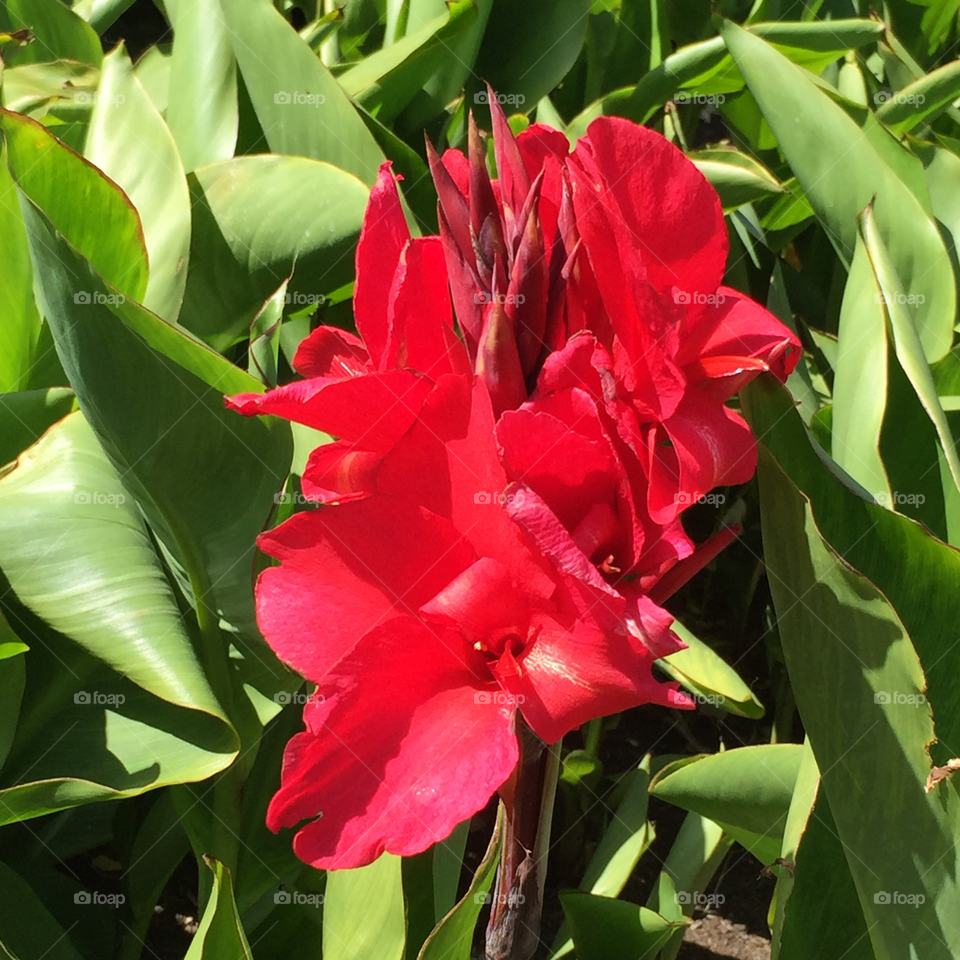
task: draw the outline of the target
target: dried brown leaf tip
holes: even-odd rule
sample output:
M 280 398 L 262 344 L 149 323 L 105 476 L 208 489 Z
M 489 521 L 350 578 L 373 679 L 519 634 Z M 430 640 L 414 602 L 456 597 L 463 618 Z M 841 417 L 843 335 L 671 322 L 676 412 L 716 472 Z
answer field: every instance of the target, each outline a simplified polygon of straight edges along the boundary
M 960 769 L 960 758 L 949 759 L 946 765 L 932 768 L 925 785 L 925 792 L 929 793 L 940 782 L 948 778 L 954 772 Z

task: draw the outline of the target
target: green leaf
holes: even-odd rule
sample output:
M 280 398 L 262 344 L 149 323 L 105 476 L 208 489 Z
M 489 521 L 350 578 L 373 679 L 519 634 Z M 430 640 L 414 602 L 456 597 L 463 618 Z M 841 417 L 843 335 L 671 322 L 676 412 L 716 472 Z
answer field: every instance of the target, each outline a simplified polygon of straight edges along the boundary
M 418 960 L 470 960 L 472 940 L 479 915 L 487 898 L 499 862 L 504 813 L 501 803 L 495 828 L 486 852 L 475 874 L 465 895 L 441 921 L 426 940 L 418 956 Z
M 30 63 L 4 69 L 2 89 L 3 105 L 10 110 L 30 115 L 37 120 L 51 109 L 82 109 L 84 98 L 89 104 L 98 85 L 100 73 L 97 67 L 72 61 L 56 61 L 49 63 Z
M 84 155 L 123 189 L 139 214 L 149 261 L 149 278 L 143 302 L 146 307 L 168 321 L 175 321 L 179 312 L 186 280 L 190 243 L 191 212 L 189 191 L 173 137 L 134 73 L 129 57 L 122 45 L 105 57 L 97 102 L 90 118 Z
M 3 959 L 22 960 L 31 957 L 42 957 L 46 960 L 85 960 L 68 939 L 68 934 L 44 905 L 30 886 L 8 866 L 0 861 L 0 881 L 4 894 L 0 899 L 0 955 Z
M 21 642 L 0 611 L 0 768 L 2 768 L 14 739 L 18 723 L 22 697 L 25 684 L 25 666 L 23 654 L 28 650 L 27 645 Z
M 140 514 L 81 414 L 73 413 L 46 434 L 0 482 L 0 565 L 21 602 L 45 621 L 157 697 L 186 708 L 207 713 L 226 722 L 200 666 L 176 602 Z
M 123 192 L 99 170 L 60 142 L 43 125 L 22 116 L 3 110 L 2 120 L 7 146 L 10 172 L 20 189 L 45 211 L 55 229 L 81 253 L 105 279 L 130 299 L 141 300 L 147 285 L 148 261 L 138 214 Z
M 898 135 L 914 129 L 922 123 L 931 121 L 960 97 L 960 60 L 956 60 L 929 73 L 898 91 L 888 95 L 876 112 L 878 117 Z
M 193 207 L 191 258 L 180 322 L 220 351 L 248 337 L 251 323 L 265 303 L 288 277 L 287 289 L 294 312 L 316 301 L 353 279 L 353 249 L 359 234 L 369 194 L 368 188 L 355 177 L 328 164 L 301 157 L 255 156 L 232 159 L 200 168 L 189 176 Z
M 204 857 L 204 861 L 213 874 L 213 891 L 184 960 L 253 960 L 253 955 L 243 929 L 234 898 L 230 870 L 213 857 Z
M 516 109 L 508 109 L 508 113 L 530 110 L 562 80 L 576 61 L 586 34 L 590 5 L 590 0 L 542 0 L 537 4 L 515 4 L 501 1 L 493 3 L 474 70 L 475 76 L 487 80 L 498 94 L 516 99 L 507 102 L 516 105 Z
M 103 34 L 128 9 L 132 6 L 135 0 L 79 0 L 71 8 L 76 14 L 86 20 L 98 34 Z
M 170 68 L 166 119 L 178 147 L 183 168 L 188 173 L 201 165 L 233 157 L 237 140 L 238 116 L 236 64 L 228 26 L 224 21 L 219 0 L 166 0 L 167 15 L 175 33 Z
M 951 265 L 937 227 L 920 202 L 851 117 L 812 83 L 808 76 L 768 44 L 726 20 L 720 31 L 800 184 L 844 264 L 849 268 L 855 252 L 857 217 L 875 194 L 877 226 L 907 295 L 924 298 L 916 313 L 919 331 L 927 358 L 936 361 L 950 349 L 957 298 Z
M 456 897 L 470 825 L 468 819 L 456 827 L 449 838 L 434 845 L 433 850 L 433 885 L 434 915 L 438 923 L 456 905 Z
M 772 862 L 780 853 L 784 826 L 799 768 L 803 748 L 796 744 L 770 744 L 730 749 L 718 754 L 685 759 L 669 764 L 656 775 L 649 789 L 652 795 L 714 820 L 767 863 Z M 768 841 L 757 843 L 754 838 Z
M 406 933 L 400 858 L 384 852 L 378 859 L 366 867 L 332 872 L 328 875 L 324 905 L 323 960 L 402 960 Z
M 733 714 L 757 719 L 765 715 L 763 706 L 731 666 L 714 652 L 710 647 L 691 633 L 678 621 L 674 621 L 672 629 L 687 645 L 687 649 L 662 659 L 657 663 L 665 672 L 704 702 L 718 706 Z
M 771 173 L 751 157 L 733 148 L 718 148 L 689 153 L 688 156 L 717 191 L 724 209 L 728 211 L 744 204 L 784 193 L 783 188 Z
M 955 789 L 945 782 L 928 794 L 923 790 L 931 767 L 926 745 L 935 739 L 929 703 L 933 703 L 946 724 L 937 731 L 949 746 L 957 711 L 950 709 L 954 694 L 941 699 L 931 685 L 928 695 L 920 661 L 902 620 L 875 584 L 844 562 L 822 536 L 808 502 L 765 449 L 761 448 L 760 485 L 765 554 L 781 640 L 797 705 L 815 755 L 875 950 L 880 956 L 915 955 L 934 958 L 951 956 L 944 943 L 955 942 L 960 930 L 950 865 L 943 860 L 943 849 L 950 849 L 960 812 Z M 858 499 L 834 482 L 823 484 L 805 450 L 797 444 L 791 458 L 799 460 L 801 482 L 819 486 L 816 509 L 847 554 L 853 528 L 864 542 L 854 552 L 877 570 L 876 541 L 891 531 L 913 529 L 935 555 L 943 548 L 908 521 Z M 936 575 L 932 566 L 914 572 L 910 583 L 896 562 L 912 561 L 918 543 L 901 542 L 902 559 L 888 553 L 882 561 L 887 589 L 915 616 L 912 593 L 930 590 Z M 779 392 L 766 383 L 748 389 L 747 402 L 756 432 L 780 404 Z M 918 633 L 928 649 L 931 633 L 955 624 L 940 623 L 947 610 L 927 603 Z M 929 661 L 949 672 L 950 650 L 942 650 Z M 885 903 L 885 894 L 926 899 L 905 904 Z M 791 416 L 779 434 L 797 432 Z M 874 529 L 861 523 L 865 512 L 874 522 Z M 864 784 L 869 784 L 871 803 L 864 802 Z
M 66 5 L 56 0 L 6 0 L 4 8 L 0 8 L 0 29 L 5 31 L 27 29 L 37 38 L 27 45 L 4 52 L 4 61 L 10 65 L 59 60 L 70 60 L 99 65 L 103 56 L 99 39 L 95 31 Z
M 231 38 L 235 55 L 270 151 L 279 154 L 297 155 L 327 162 L 353 174 L 369 186 L 373 184 L 384 156 L 344 92 L 310 48 L 268 0 L 225 0 L 221 3 L 223 20 Z
M 365 58 L 337 78 L 344 90 L 382 123 L 389 125 L 423 88 L 426 81 L 449 59 L 455 56 L 454 47 L 472 28 L 478 17 L 478 9 L 474 0 L 460 0 L 453 3 L 446 12 L 400 40 Z M 438 104 L 436 110 L 441 111 L 444 104 Z
M 679 924 L 671 923 L 655 912 L 628 902 L 577 892 L 567 891 L 560 894 L 561 903 L 572 933 L 578 960 L 644 960 L 655 957 L 658 950 L 665 944 Z

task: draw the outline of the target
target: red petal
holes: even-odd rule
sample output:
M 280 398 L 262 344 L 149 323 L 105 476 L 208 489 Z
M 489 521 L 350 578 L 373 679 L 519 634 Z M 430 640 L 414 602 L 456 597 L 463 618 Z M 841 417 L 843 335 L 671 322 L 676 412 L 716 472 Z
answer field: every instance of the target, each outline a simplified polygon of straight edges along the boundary
M 429 379 L 412 371 L 394 370 L 345 379 L 314 378 L 285 385 L 262 395 L 243 394 L 226 400 L 228 406 L 246 415 L 270 414 L 321 430 L 343 440 L 361 444 L 364 448 L 383 452 L 389 450 L 416 420 L 425 399 L 434 385 Z
M 261 573 L 257 587 L 258 620 L 262 633 L 279 657 L 315 683 L 371 629 L 400 613 L 415 612 L 475 559 L 470 547 L 449 523 L 411 504 L 386 497 L 371 498 L 299 514 L 259 538 L 259 548 L 282 563 Z
M 756 445 L 750 428 L 737 413 L 702 391 L 694 390 L 688 394 L 672 419 L 650 431 L 650 480 L 648 504 L 651 517 L 658 523 L 669 523 L 684 509 L 717 486 L 747 482 L 752 477 L 756 466 Z
M 510 775 L 518 760 L 513 708 L 492 702 L 489 679 L 466 664 L 460 650 L 451 649 L 416 621 L 407 618 L 390 621 L 362 640 L 352 655 L 341 663 L 317 692 L 327 700 L 304 709 L 308 730 L 291 739 L 284 754 L 282 785 L 270 804 L 266 822 L 273 831 L 319 816 L 300 829 L 294 840 L 295 854 L 318 869 L 356 868 L 374 861 L 384 850 L 399 856 L 415 855 L 448 836 L 456 825 L 480 810 Z
M 333 327 L 321 326 L 316 329 L 303 340 L 298 347 L 293 360 L 293 368 L 303 377 L 336 377 L 359 376 L 372 371 L 368 352 L 362 341 L 350 332 Z
M 373 365 L 379 369 L 388 334 L 387 322 L 391 288 L 395 271 L 402 251 L 410 235 L 391 168 L 391 161 L 381 164 L 376 183 L 371 192 L 356 252 L 356 279 L 353 307 L 357 328 L 369 351 Z
M 652 674 L 653 655 L 631 642 L 627 636 L 596 630 L 578 621 L 566 622 L 541 614 L 533 617 L 535 626 L 540 628 L 540 634 L 519 659 L 520 675 L 496 665 L 494 671 L 504 689 L 514 696 L 525 719 L 536 733 L 548 743 L 557 742 L 566 733 L 593 718 L 612 714 L 647 702 L 692 709 L 693 703 L 680 692 L 676 683 L 658 683 Z
M 376 491 L 376 478 L 382 458 L 379 454 L 355 449 L 355 444 L 340 441 L 332 443 L 323 444 L 312 451 L 308 459 L 302 479 L 303 494 L 308 499 L 322 503 L 343 502 L 373 495 Z

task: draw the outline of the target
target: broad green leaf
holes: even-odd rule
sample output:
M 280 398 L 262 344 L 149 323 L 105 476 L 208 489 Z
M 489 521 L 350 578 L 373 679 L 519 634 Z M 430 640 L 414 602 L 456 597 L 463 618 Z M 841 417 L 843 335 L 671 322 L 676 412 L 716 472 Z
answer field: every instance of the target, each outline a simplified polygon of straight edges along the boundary
M 38 119 L 53 108 L 83 106 L 92 102 L 92 94 L 96 91 L 100 74 L 97 67 L 72 61 L 55 61 L 50 63 L 30 63 L 5 69 L 3 75 L 2 94 L 3 106 L 10 110 L 30 115 Z
M 7 146 L 10 172 L 20 189 L 45 211 L 55 229 L 83 255 L 104 278 L 128 298 L 141 300 L 147 284 L 148 261 L 138 214 L 123 192 L 97 168 L 61 143 L 42 124 L 3 110 L 2 119 Z M 77 292 L 80 297 L 91 296 L 93 292 L 80 288 Z
M 222 16 L 232 43 L 237 62 L 271 152 L 306 157 L 327 162 L 353 174 L 369 186 L 374 183 L 383 155 L 343 90 L 309 47 L 268 0 L 221 0 Z
M 73 413 L 44 435 L 18 462 L 17 467 L 0 480 L 0 566 L 20 601 L 45 621 L 151 693 L 171 703 L 225 720 L 200 666 L 176 602 L 139 511 L 81 414 Z
M 493 882 L 500 855 L 501 838 L 503 829 L 503 806 L 501 803 L 495 828 L 486 852 L 475 874 L 465 895 L 441 921 L 427 939 L 420 952 L 417 960 L 470 960 L 473 937 L 478 918 Z
M 158 112 L 165 116 L 168 108 L 170 83 L 172 68 L 172 51 L 165 46 L 152 46 L 138 58 L 134 68 L 135 76 L 149 97 Z
M 849 267 L 855 252 L 857 217 L 876 194 L 875 212 L 879 231 L 904 286 L 903 294 L 923 297 L 916 314 L 918 328 L 927 358 L 933 361 L 943 356 L 950 346 L 956 309 L 956 293 L 951 265 L 936 225 L 911 190 L 888 164 L 852 118 L 810 81 L 806 75 L 767 43 L 729 21 L 723 21 L 722 34 L 800 184 L 844 264 Z
M 792 891 L 783 907 L 783 923 L 778 952 L 772 954 L 780 960 L 832 960 L 839 956 L 847 960 L 875 960 L 876 957 L 851 872 L 825 795 L 821 789 L 808 819 L 795 856 L 793 876 L 785 868 L 779 874 L 777 908 L 780 912 L 780 883 L 788 882 Z M 904 921 L 907 927 L 915 920 L 908 916 Z
M 887 404 L 888 349 L 886 323 L 881 293 L 861 238 L 858 236 L 840 311 L 836 361 L 833 365 L 834 373 L 831 455 L 841 467 L 876 497 L 890 498 L 891 490 L 880 452 L 880 441 Z
M 947 148 L 912 139 L 909 143 L 924 165 L 924 177 L 929 194 L 934 215 L 937 221 L 949 231 L 955 250 L 960 242 L 960 156 Z
M 922 304 L 916 304 L 901 292 L 902 283 L 896 271 L 875 219 L 873 205 L 869 205 L 861 219 L 862 239 L 880 290 L 892 333 L 893 343 L 898 361 L 935 428 L 939 442 L 955 485 L 960 489 L 960 462 L 948 422 L 939 400 L 931 372 L 924 355 L 919 330 L 918 315 Z
M 898 91 L 888 95 L 877 111 L 877 116 L 899 135 L 912 130 L 922 123 L 929 122 L 960 96 L 960 60 L 956 60 L 929 73 Z
M 579 892 L 568 891 L 560 894 L 561 903 L 572 933 L 578 960 L 636 960 L 640 958 L 653 958 L 680 924 L 672 923 L 653 911 L 628 902 Z
M 237 143 L 238 119 L 236 62 L 227 25 L 223 19 L 219 0 L 166 0 L 167 15 L 175 33 L 170 66 L 166 120 L 177 144 L 184 170 L 190 172 L 201 165 L 232 157 Z
M 688 156 L 717 191 L 724 209 L 728 211 L 738 206 L 784 192 L 778 181 L 767 169 L 747 155 L 731 147 L 692 152 Z
M 754 853 L 770 863 L 780 854 L 784 826 L 800 764 L 802 746 L 795 744 L 771 744 L 730 749 L 718 754 L 685 759 L 670 764 L 658 773 L 651 784 L 650 791 L 652 795 L 716 821 L 749 849 L 755 837 L 773 841 L 772 856 L 762 856 L 772 845 L 768 843 Z
M 184 960 L 253 960 L 253 954 L 242 926 L 234 897 L 230 870 L 213 857 L 204 857 L 205 864 L 213 872 L 213 891 Z
M 300 310 L 353 279 L 353 254 L 370 190 L 357 178 L 330 165 L 303 157 L 253 156 L 234 159 L 202 167 L 189 177 L 193 206 L 191 258 L 180 322 L 219 350 L 248 337 L 253 318 L 286 279 L 291 311 Z
M 11 65 L 59 60 L 70 60 L 99 65 L 103 56 L 99 39 L 91 26 L 59 0 L 6 0 L 0 11 L 0 31 L 28 29 L 35 38 L 31 43 L 4 53 L 4 60 Z
M 135 0 L 78 0 L 71 9 L 89 23 L 97 33 L 102 35 L 127 10 L 132 6 Z
M 88 128 L 84 155 L 124 190 L 139 214 L 149 261 L 149 279 L 142 304 L 171 323 L 177 320 L 186 280 L 190 243 L 190 197 L 176 145 L 169 130 L 135 75 L 128 56 L 122 44 L 104 59 L 97 103 L 94 107 Z
M 28 650 L 27 646 L 21 642 L 0 611 L 0 768 L 2 768 L 13 741 L 17 727 L 25 681 L 25 666 L 23 654 Z
M 960 810 L 954 785 L 945 781 L 928 794 L 923 790 L 931 767 L 926 745 L 935 739 L 930 709 L 922 667 L 903 623 L 887 599 L 870 580 L 843 562 L 821 535 L 808 502 L 765 449 L 761 448 L 760 484 L 765 554 L 781 640 L 797 705 L 812 746 L 876 952 L 881 956 L 950 957 L 946 944 L 957 941 L 960 923 L 956 910 L 955 857 L 952 840 Z M 815 509 L 830 527 L 842 523 L 847 497 L 836 492 Z M 766 419 L 778 398 L 767 385 L 748 391 L 751 412 Z M 927 584 L 902 583 L 894 588 L 901 596 Z M 947 699 L 937 711 L 952 726 Z M 933 572 L 930 568 L 914 578 L 929 581 Z M 897 527 L 911 522 L 888 514 Z M 894 893 L 915 901 L 894 903 Z M 811 465 L 804 469 L 803 482 L 811 480 Z M 870 514 L 883 508 L 861 503 Z M 872 543 L 859 552 L 869 556 Z M 882 534 L 886 521 L 875 524 Z M 873 536 L 860 530 L 861 540 Z
M 764 707 L 735 671 L 705 643 L 691 633 L 678 621 L 674 621 L 672 628 L 688 648 L 658 661 L 659 666 L 674 679 L 679 681 L 702 702 L 718 706 L 736 715 L 758 718 L 764 715 Z
M 324 904 L 323 960 L 402 960 L 406 934 L 400 858 L 384 852 L 375 862 L 357 869 L 336 871 L 328 874 Z
M 248 351 L 248 372 L 259 380 L 269 389 L 277 386 L 279 351 L 279 337 L 287 288 L 287 279 L 265 303 L 251 324 Z
M 424 84 L 445 61 L 454 56 L 454 46 L 477 22 L 478 10 L 475 0 L 457 0 L 444 14 L 398 41 L 365 58 L 338 77 L 341 86 L 382 123 L 389 125 L 423 88 Z M 442 110 L 444 104 L 438 104 L 436 110 Z
M 44 905 L 30 886 L 8 866 L 0 861 L 0 886 L 4 894 L 0 899 L 0 954 L 4 959 L 21 960 L 30 957 L 42 957 L 46 960 L 85 960 L 73 945 L 67 933 Z
M 182 708 L 155 697 L 84 650 L 17 607 L 10 610 L 10 623 L 31 648 L 25 655 L 26 682 L 16 734 L 6 762 L 0 774 L 0 824 L 15 822 L 89 803 L 132 797 L 170 784 L 205 780 L 233 762 L 239 746 L 236 735 L 226 724 L 207 713 Z
M 437 843 L 433 849 L 433 885 L 434 915 L 437 923 L 452 910 L 456 903 L 456 897 L 463 864 L 463 857 L 469 833 L 470 821 L 468 820 L 457 826 L 447 840 Z
M 512 106 L 508 113 L 529 111 L 562 80 L 576 61 L 585 37 L 591 0 L 544 0 L 537 4 L 515 4 L 501 1 L 493 3 L 474 69 L 475 76 L 489 82 L 498 95 L 515 98 L 506 102 Z
M 0 260 L 3 264 L 4 281 L 0 289 L 0 314 L 4 320 L 0 324 L 0 393 L 25 389 L 35 360 L 41 328 L 41 320 L 34 301 L 32 267 L 15 185 L 4 160 L 0 157 Z M 8 461 L 9 443 L 4 437 L 0 442 L 0 462 Z
M 0 467 L 13 460 L 39 439 L 46 430 L 69 413 L 74 405 L 74 394 L 69 388 L 53 388 L 44 390 L 35 390 L 4 394 L 0 394 Z

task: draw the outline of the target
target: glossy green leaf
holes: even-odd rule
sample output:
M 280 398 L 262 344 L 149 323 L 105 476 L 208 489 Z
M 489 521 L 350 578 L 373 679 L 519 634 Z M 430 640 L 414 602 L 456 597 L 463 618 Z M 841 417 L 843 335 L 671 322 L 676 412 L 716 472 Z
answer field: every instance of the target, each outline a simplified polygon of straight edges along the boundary
M 174 322 L 178 315 L 186 281 L 190 242 L 191 213 L 189 192 L 175 142 L 169 130 L 135 75 L 125 48 L 121 45 L 104 59 L 97 103 L 90 118 L 84 155 L 124 190 L 139 214 L 149 261 L 149 279 L 142 304 L 162 318 Z
M 61 143 L 43 125 L 5 110 L 2 115 L 10 172 L 23 192 L 44 209 L 52 224 L 93 266 L 104 278 L 128 298 L 141 300 L 147 285 L 148 262 L 140 222 L 136 210 L 120 189 L 99 170 Z M 81 288 L 78 293 L 92 296 L 92 292 Z M 96 217 L 91 219 L 90 210 L 96 210 Z
M 475 874 L 465 895 L 441 921 L 427 939 L 418 956 L 418 960 L 470 960 L 473 937 L 479 915 L 486 900 L 499 862 L 503 820 L 503 807 L 501 803 L 495 828 L 486 852 Z
M 0 260 L 3 264 L 4 281 L 0 291 L 0 305 L 3 321 L 0 325 L 0 393 L 25 389 L 35 360 L 41 328 L 41 320 L 35 304 L 33 290 L 33 273 L 26 237 L 15 186 L 5 162 L 0 161 Z M 5 438 L 0 440 L 0 461 L 7 462 L 10 445 Z
M 875 210 L 879 232 L 889 251 L 905 295 L 924 296 L 915 316 L 927 359 L 937 360 L 947 352 L 951 343 L 956 306 L 955 286 L 950 262 L 936 225 L 911 190 L 899 177 L 852 118 L 809 80 L 807 75 L 769 45 L 729 21 L 723 21 L 722 34 L 804 192 L 845 265 L 849 266 L 854 254 L 858 216 L 876 194 Z
M 382 122 L 389 125 L 423 87 L 425 83 L 446 60 L 455 56 L 454 49 L 459 40 L 466 35 L 477 21 L 478 9 L 474 0 L 457 0 L 444 14 L 405 36 L 397 42 L 367 57 L 338 77 L 341 87 Z M 443 104 L 438 104 L 437 111 L 442 110 Z
M 718 822 L 746 846 L 754 847 L 753 836 L 774 842 L 753 851 L 765 861 L 772 862 L 780 853 L 784 826 L 799 768 L 803 748 L 796 744 L 772 744 L 731 749 L 718 754 L 676 761 L 660 771 L 651 784 L 651 794 Z M 772 848 L 772 855 L 762 855 Z
M 400 858 L 384 852 L 378 859 L 366 867 L 332 872 L 328 875 L 324 905 L 323 960 L 399 960 L 403 957 L 406 932 Z
M 0 29 L 5 31 L 27 29 L 36 38 L 31 43 L 4 53 L 4 60 L 11 65 L 59 60 L 70 60 L 99 65 L 103 56 L 99 38 L 90 25 L 59 0 L 6 0 L 0 11 Z
M 31 115 L 37 120 L 51 109 L 69 108 L 84 109 L 91 103 L 99 81 L 100 72 L 97 67 L 72 61 L 56 61 L 48 63 L 29 63 L 21 66 L 9 67 L 4 70 L 2 90 L 3 105 L 10 110 Z
M 960 807 L 953 784 L 944 782 L 928 795 L 923 789 L 931 767 L 926 745 L 934 740 L 930 703 L 937 711 L 939 736 L 949 749 L 957 721 L 956 696 L 944 671 L 950 675 L 955 621 L 948 610 L 957 600 L 932 601 L 930 591 L 956 592 L 956 553 L 933 540 L 910 521 L 863 501 L 826 476 L 803 440 L 779 390 L 766 382 L 750 386 L 745 398 L 754 430 L 770 439 L 796 478 L 813 492 L 813 509 L 765 449 L 761 450 L 760 482 L 766 559 L 782 643 L 798 707 L 813 748 L 875 950 L 881 955 L 904 955 L 911 943 L 918 956 L 949 957 L 944 946 L 960 934 L 954 900 L 952 843 Z M 905 623 L 914 623 L 920 655 L 937 664 L 927 684 Z M 878 576 L 877 586 L 845 563 L 828 545 L 834 541 L 850 561 Z M 894 553 L 877 547 L 892 536 L 900 541 Z M 873 785 L 870 804 L 861 799 L 864 783 Z M 925 900 L 893 903 L 893 893 Z M 925 551 L 924 567 L 908 572 Z M 902 621 L 886 598 L 891 597 L 903 613 Z M 900 829 L 909 822 L 909 836 Z
M 253 960 L 253 954 L 242 926 L 234 898 L 230 871 L 219 861 L 211 857 L 204 857 L 205 864 L 213 872 L 213 891 L 184 960 Z
M 47 960 L 85 960 L 72 944 L 67 933 L 44 905 L 28 883 L 8 866 L 0 861 L 0 886 L 4 894 L 0 899 L 0 956 L 17 960 L 33 956 L 43 957 Z
M 81 414 L 74 413 L 48 432 L 0 482 L 0 566 L 21 602 L 45 621 L 151 693 L 174 704 L 225 719 L 203 673 L 169 585 L 139 511 Z
M 725 211 L 755 201 L 783 193 L 783 189 L 777 180 L 767 169 L 747 155 L 730 147 L 692 152 L 688 156 L 717 191 Z
M 471 821 L 467 820 L 456 827 L 448 839 L 435 844 L 433 851 L 433 885 L 434 915 L 438 923 L 456 905 L 456 898 Z
M 511 105 L 508 113 L 529 111 L 561 81 L 576 61 L 586 33 L 591 0 L 546 0 L 534 5 L 519 5 L 501 1 L 493 3 L 474 70 L 475 76 L 487 80 L 500 96 L 515 98 L 505 102 Z
M 577 892 L 560 893 L 561 903 L 572 933 L 578 960 L 637 960 L 641 958 L 653 958 L 679 925 L 668 921 L 655 912 L 628 902 Z
M 716 706 L 736 715 L 758 718 L 764 715 L 764 707 L 731 666 L 714 652 L 710 647 L 691 633 L 678 621 L 674 621 L 672 629 L 687 645 L 687 649 L 659 660 L 659 666 L 703 702 Z
M 219 0 L 166 0 L 166 9 L 174 34 L 169 80 L 166 120 L 177 144 L 183 167 L 188 173 L 201 165 L 232 157 L 237 141 L 238 119 L 236 62 L 227 25 L 224 21 Z
M 384 156 L 344 92 L 310 48 L 268 0 L 222 0 L 222 15 L 245 83 L 271 152 L 306 157 L 327 162 L 353 174 L 369 186 L 373 184 Z
M 922 123 L 930 121 L 960 96 L 960 60 L 956 60 L 931 72 L 887 97 L 877 110 L 877 116 L 898 134 L 913 130 Z
M 251 323 L 264 304 L 288 277 L 286 292 L 293 312 L 318 301 L 353 278 L 353 249 L 359 234 L 370 190 L 359 179 L 328 164 L 301 157 L 257 156 L 238 158 L 203 167 L 190 176 L 193 207 L 193 229 L 190 264 L 180 322 L 219 350 L 248 337 Z

